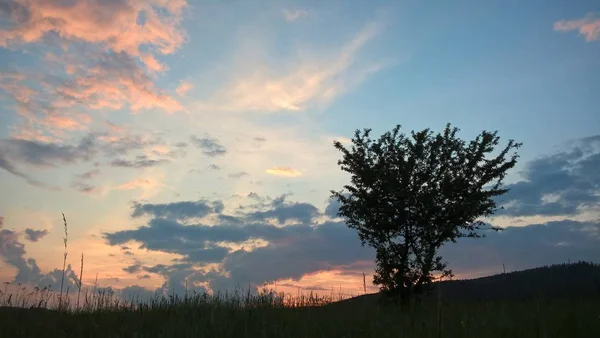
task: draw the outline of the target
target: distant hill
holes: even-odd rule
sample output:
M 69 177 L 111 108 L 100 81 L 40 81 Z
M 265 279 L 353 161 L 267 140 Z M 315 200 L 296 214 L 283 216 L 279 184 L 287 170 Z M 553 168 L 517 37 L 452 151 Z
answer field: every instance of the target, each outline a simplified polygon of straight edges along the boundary
M 437 297 L 438 288 L 441 288 L 441 296 L 443 300 L 454 301 L 489 301 L 528 300 L 535 299 L 540 297 L 544 299 L 571 298 L 587 298 L 600 296 L 600 264 L 584 262 L 546 266 L 520 271 L 498 274 L 474 279 L 445 281 L 433 283 L 430 288 L 432 292 L 426 297 L 433 298 Z M 364 295 L 341 301 L 341 303 L 359 303 L 376 301 L 380 293 Z

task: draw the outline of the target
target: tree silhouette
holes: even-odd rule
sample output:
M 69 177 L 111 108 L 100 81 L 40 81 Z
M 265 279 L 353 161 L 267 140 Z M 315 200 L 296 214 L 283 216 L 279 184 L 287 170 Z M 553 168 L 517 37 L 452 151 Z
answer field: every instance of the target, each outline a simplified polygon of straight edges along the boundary
M 400 125 L 385 133 L 377 141 L 370 138 L 371 129 L 356 130 L 350 150 L 337 141 L 333 145 L 344 154 L 338 162 L 342 170 L 351 174 L 351 183 L 341 191 L 330 191 L 341 204 L 338 214 L 346 220 L 348 226 L 356 230 L 363 245 L 368 244 L 376 249 L 376 273 L 372 282 L 390 296 L 400 296 L 403 304 L 407 304 L 414 293 L 421 293 L 426 285 L 432 282 L 434 272 L 439 272 L 444 276 L 451 276 L 452 272 L 437 254 L 438 249 L 447 241 L 455 242 L 458 237 L 481 237 L 479 230 L 486 229 L 485 224 L 479 218 L 493 214 L 497 207 L 493 198 L 509 191 L 500 187 L 507 171 L 515 165 L 518 157 L 516 153 L 508 154 L 513 149 L 517 149 L 522 145 L 511 140 L 495 157 L 489 159 L 485 156 L 494 151 L 500 139 L 496 132 L 484 131 L 468 143 L 455 136 L 459 129 L 447 124 L 442 133 L 435 134 L 428 129 L 417 132 L 412 131 L 410 137 L 400 132 Z

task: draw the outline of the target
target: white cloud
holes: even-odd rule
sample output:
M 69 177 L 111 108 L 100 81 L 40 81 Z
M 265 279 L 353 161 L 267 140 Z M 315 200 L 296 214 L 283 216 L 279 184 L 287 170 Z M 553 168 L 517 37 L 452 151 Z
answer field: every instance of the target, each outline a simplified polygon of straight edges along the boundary
M 288 21 L 295 21 L 306 17 L 309 15 L 308 11 L 299 9 L 292 10 L 288 9 L 285 9 L 281 12 L 283 12 L 284 18 Z
M 358 55 L 365 45 L 381 31 L 380 23 L 369 23 L 339 50 L 324 54 L 315 52 L 308 57 L 304 56 L 285 61 L 282 67 L 277 67 L 264 60 L 244 63 L 247 70 L 238 72 L 229 83 L 215 93 L 211 99 L 199 103 L 197 107 L 200 111 L 228 111 L 241 112 L 250 111 L 267 112 L 290 111 L 302 111 L 310 108 L 326 106 L 334 99 L 349 90 L 359 85 L 371 75 L 381 70 L 387 64 L 380 62 L 357 62 Z M 247 50 L 241 50 L 238 55 L 254 54 L 257 47 L 253 45 Z

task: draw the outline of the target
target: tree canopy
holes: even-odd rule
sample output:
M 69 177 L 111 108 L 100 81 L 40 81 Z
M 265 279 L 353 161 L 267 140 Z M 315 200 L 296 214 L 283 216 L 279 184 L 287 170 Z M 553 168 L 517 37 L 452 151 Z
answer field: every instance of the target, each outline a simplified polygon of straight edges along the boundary
M 490 156 L 501 142 L 497 132 L 484 131 L 469 143 L 457 137 L 458 128 L 447 125 L 442 132 L 435 134 L 429 129 L 413 132 L 408 136 L 400 132 L 400 125 L 385 133 L 377 141 L 370 138 L 371 129 L 356 130 L 349 149 L 337 140 L 333 145 L 344 154 L 338 162 L 342 170 L 351 174 L 351 182 L 341 191 L 330 191 L 341 204 L 338 215 L 344 218 L 348 226 L 356 230 L 363 246 L 370 245 L 376 249 L 376 267 L 373 283 L 380 286 L 381 290 L 408 299 L 412 293 L 418 293 L 433 280 L 433 273 L 438 272 L 443 276 L 451 276 L 452 272 L 438 254 L 438 249 L 445 243 L 461 237 L 480 237 L 484 235 L 480 230 L 497 228 L 487 226 L 480 218 L 491 215 L 497 210 L 494 198 L 508 192 L 501 185 L 508 170 L 514 167 L 518 158 L 516 150 L 522 145 L 511 140 L 494 156 Z

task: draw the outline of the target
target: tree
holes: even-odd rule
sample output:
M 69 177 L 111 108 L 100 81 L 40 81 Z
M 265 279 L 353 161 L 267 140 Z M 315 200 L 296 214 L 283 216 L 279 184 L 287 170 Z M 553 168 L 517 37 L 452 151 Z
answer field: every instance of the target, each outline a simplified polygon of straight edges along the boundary
M 452 272 L 437 254 L 443 244 L 461 237 L 482 237 L 481 229 L 501 230 L 494 227 L 489 227 L 479 218 L 492 215 L 497 209 L 493 198 L 508 192 L 501 185 L 507 171 L 515 166 L 518 156 L 515 151 L 521 144 L 511 140 L 496 156 L 489 159 L 485 157 L 494 151 L 500 140 L 496 132 L 484 131 L 468 143 L 455 136 L 459 129 L 447 124 L 442 133 L 435 134 L 428 129 L 417 132 L 412 131 L 409 137 L 400 132 L 400 125 L 382 135 L 377 141 L 370 138 L 371 129 L 356 130 L 350 150 L 337 141 L 333 145 L 344 154 L 338 162 L 342 170 L 351 174 L 351 182 L 341 191 L 331 191 L 332 197 L 340 202 L 339 216 L 345 218 L 347 225 L 357 231 L 363 246 L 367 244 L 376 249 L 376 268 L 373 283 L 388 295 L 399 296 L 404 304 L 408 303 L 412 294 L 419 293 L 434 279 L 433 273 L 438 272 L 443 276 L 452 276 Z

